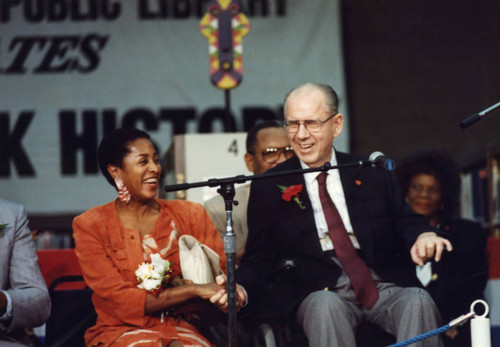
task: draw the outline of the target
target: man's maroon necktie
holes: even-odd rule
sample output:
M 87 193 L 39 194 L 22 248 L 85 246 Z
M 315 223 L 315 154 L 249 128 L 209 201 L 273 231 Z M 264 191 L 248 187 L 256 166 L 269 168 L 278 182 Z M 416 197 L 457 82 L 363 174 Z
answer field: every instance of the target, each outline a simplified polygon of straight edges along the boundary
M 355 249 L 349 237 L 339 213 L 328 193 L 326 185 L 326 180 L 327 174 L 323 172 L 317 176 L 319 187 L 319 195 L 329 231 L 330 236 L 337 256 L 344 270 L 350 279 L 357 298 L 366 308 L 371 309 L 378 299 L 378 292 L 368 268 Z

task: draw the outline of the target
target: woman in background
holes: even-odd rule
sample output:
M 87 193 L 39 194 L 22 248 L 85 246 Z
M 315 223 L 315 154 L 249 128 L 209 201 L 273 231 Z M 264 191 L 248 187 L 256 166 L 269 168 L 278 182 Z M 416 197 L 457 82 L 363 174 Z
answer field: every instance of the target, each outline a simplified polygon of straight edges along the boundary
M 479 224 L 467 220 L 456 218 L 457 209 L 459 205 L 460 185 L 459 168 L 455 161 L 447 154 L 436 151 L 428 151 L 415 154 L 403 160 L 396 172 L 397 178 L 406 197 L 407 202 L 415 213 L 424 215 L 430 224 L 440 229 L 442 237 L 449 239 L 453 246 L 453 252 L 444 252 L 440 262 L 429 261 L 424 267 L 417 269 L 417 273 L 427 274 L 428 281 L 422 282 L 435 301 L 445 323 L 468 312 L 473 301 L 482 298 L 488 277 L 487 261 L 485 252 L 488 234 Z M 446 346 L 470 346 L 470 326 L 455 327 L 445 332 L 443 339 Z
M 201 205 L 186 201 L 167 201 L 156 198 L 161 170 L 158 153 L 148 134 L 140 130 L 123 128 L 115 131 L 104 138 L 99 147 L 98 157 L 100 169 L 110 184 L 117 189 L 119 198 L 102 206 L 95 207 L 75 218 L 73 225 L 76 251 L 86 282 L 93 291 L 93 303 L 98 316 L 96 325 L 88 329 L 85 335 L 85 341 L 88 346 L 130 346 L 140 342 L 139 346 L 211 346 L 210 342 L 191 324 L 185 320 L 183 315 L 172 313 L 194 298 L 200 298 L 215 305 L 223 311 L 227 311 L 227 296 L 224 276 L 218 276 L 216 282 L 202 285 L 183 280 L 179 265 L 179 236 L 186 234 L 194 236 L 199 242 L 208 246 L 220 256 L 220 268 L 225 270 L 225 256 L 218 232 Z M 139 268 L 142 263 L 156 264 L 164 270 L 161 284 L 147 280 L 148 266 Z M 238 305 L 242 302 L 242 293 L 238 287 Z

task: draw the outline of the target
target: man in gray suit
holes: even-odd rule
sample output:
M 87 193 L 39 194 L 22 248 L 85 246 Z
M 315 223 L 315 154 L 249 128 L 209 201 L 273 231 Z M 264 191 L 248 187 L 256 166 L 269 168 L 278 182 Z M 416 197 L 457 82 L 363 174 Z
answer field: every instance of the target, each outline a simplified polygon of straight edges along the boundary
M 25 329 L 42 325 L 46 322 L 50 314 L 50 300 L 45 282 L 38 265 L 35 244 L 28 226 L 26 213 L 22 205 L 0 199 L 0 338 L 0 346 L 32 346 Z
M 256 123 L 248 132 L 246 140 L 246 152 L 244 158 L 247 168 L 256 175 L 261 174 L 294 155 L 293 149 L 289 146 L 289 142 L 285 131 L 281 124 L 277 121 L 271 120 Z M 233 207 L 232 219 L 234 232 L 236 236 L 236 264 L 238 264 L 244 252 L 248 234 L 247 219 L 247 208 L 250 189 L 250 184 L 245 184 L 236 188 L 234 200 L 238 201 L 238 205 Z M 224 200 L 219 194 L 205 202 L 204 206 L 218 230 L 222 240 L 226 232 L 226 216 Z

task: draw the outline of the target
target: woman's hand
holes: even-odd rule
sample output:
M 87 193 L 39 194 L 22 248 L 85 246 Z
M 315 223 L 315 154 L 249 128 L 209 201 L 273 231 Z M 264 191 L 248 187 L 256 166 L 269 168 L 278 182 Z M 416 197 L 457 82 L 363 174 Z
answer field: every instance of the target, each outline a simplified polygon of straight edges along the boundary
M 146 298 L 145 312 L 148 314 L 159 311 L 166 308 L 181 305 L 188 300 L 194 297 L 198 297 L 202 299 L 208 300 L 224 312 L 228 311 L 228 297 L 226 287 L 226 279 L 225 275 L 220 275 L 216 277 L 216 282 L 204 284 L 195 284 L 188 280 L 180 280 L 176 286 L 168 288 L 156 296 L 149 294 Z M 245 290 L 238 284 L 236 288 L 237 300 L 236 304 L 238 309 L 245 304 L 247 299 Z
M 221 294 L 225 292 L 225 287 L 218 284 L 214 282 L 214 283 L 201 284 L 197 284 L 196 286 L 197 294 L 200 298 L 205 299 L 210 299 L 216 295 Z
M 227 279 L 225 275 L 220 275 L 216 277 L 216 283 L 221 286 L 223 286 L 223 289 L 219 290 L 216 294 L 210 297 L 210 301 L 220 309 L 224 312 L 227 312 L 228 308 L 228 296 L 226 286 Z M 246 292 L 243 287 L 237 284 L 236 287 L 236 306 L 238 310 L 244 305 L 246 304 L 247 299 Z
M 160 292 L 157 296 L 150 294 L 146 295 L 145 313 L 149 314 L 160 311 L 166 308 L 181 306 L 189 300 L 193 298 L 199 297 L 203 299 L 208 300 L 224 288 L 216 283 L 200 284 L 194 284 L 192 281 L 179 278 L 173 281 L 174 286 L 168 288 Z
M 418 265 L 422 266 L 430 259 L 434 258 L 434 261 L 438 262 L 441 258 L 442 254 L 445 249 L 450 253 L 453 249 L 451 242 L 445 238 L 439 237 L 436 233 L 432 232 L 425 232 L 420 234 L 412 247 L 410 252 L 413 262 Z

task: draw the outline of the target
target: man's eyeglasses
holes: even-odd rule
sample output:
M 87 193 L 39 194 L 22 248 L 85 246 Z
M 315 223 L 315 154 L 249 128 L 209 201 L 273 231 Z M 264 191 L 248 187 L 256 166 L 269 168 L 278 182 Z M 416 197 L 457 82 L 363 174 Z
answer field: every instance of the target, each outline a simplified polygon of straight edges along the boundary
M 325 120 L 323 121 L 315 119 L 310 119 L 302 121 L 292 120 L 284 120 L 283 124 L 285 128 L 288 133 L 296 133 L 299 129 L 300 125 L 303 124 L 306 130 L 310 132 L 319 132 L 321 129 L 323 124 L 333 118 L 336 114 L 333 114 Z
M 285 159 L 287 159 L 294 155 L 294 152 L 291 146 L 286 146 L 288 147 L 274 148 L 266 148 L 266 150 L 261 153 L 262 156 L 265 162 L 269 164 L 273 164 L 277 162 L 280 158 L 282 154 L 284 155 Z

